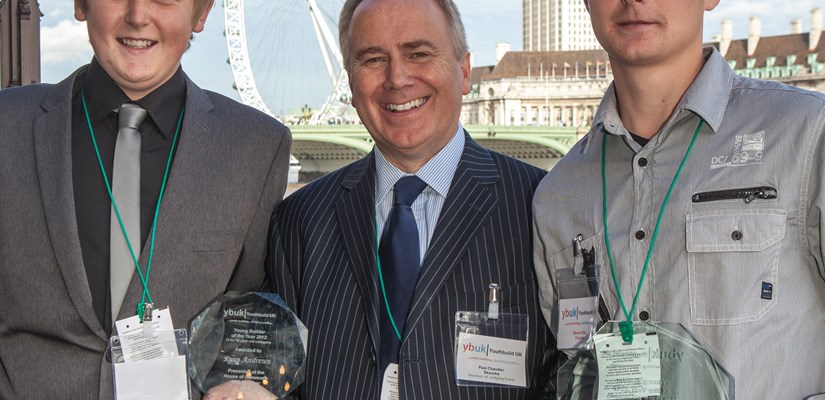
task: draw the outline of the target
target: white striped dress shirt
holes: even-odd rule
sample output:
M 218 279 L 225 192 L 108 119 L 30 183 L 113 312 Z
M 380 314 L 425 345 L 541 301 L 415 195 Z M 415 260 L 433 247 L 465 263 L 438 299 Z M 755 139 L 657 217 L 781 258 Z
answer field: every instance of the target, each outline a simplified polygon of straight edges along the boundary
M 375 200 L 376 232 L 382 232 L 386 221 L 393 205 L 395 183 L 402 177 L 406 175 L 416 175 L 428 185 L 411 206 L 416 222 L 419 234 L 420 261 L 423 266 L 425 255 L 437 223 L 441 210 L 446 198 L 465 144 L 464 132 L 463 128 L 459 122 L 456 132 L 448 144 L 414 174 L 407 174 L 400 170 L 388 161 L 381 153 L 377 146 L 375 147 L 376 173 Z M 375 244 L 381 243 L 378 237 Z

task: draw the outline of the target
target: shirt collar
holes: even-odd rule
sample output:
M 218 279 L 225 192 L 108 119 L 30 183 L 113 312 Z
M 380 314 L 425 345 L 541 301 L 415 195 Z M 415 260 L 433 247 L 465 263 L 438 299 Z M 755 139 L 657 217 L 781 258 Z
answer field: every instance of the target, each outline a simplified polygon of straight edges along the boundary
M 714 47 L 703 48 L 703 54 L 706 61 L 699 73 L 681 99 L 674 111 L 674 116 L 685 110 L 690 111 L 704 119 L 714 132 L 718 130 L 723 120 L 735 74 L 729 65 Z M 619 116 L 614 83 L 611 83 L 604 96 L 594 117 L 592 125 L 594 131 L 602 130 L 607 133 L 614 135 L 622 135 L 624 130 L 622 122 Z
M 426 184 L 442 197 L 446 198 L 454 174 L 461 157 L 465 143 L 462 125 L 459 123 L 453 138 L 434 156 L 414 174 L 422 179 Z M 398 180 L 406 174 L 388 161 L 376 146 L 374 150 L 376 163 L 376 204 L 381 203 Z
M 146 110 L 163 135 L 167 138 L 175 131 L 180 111 L 185 102 L 186 86 L 186 78 L 180 66 L 176 73 L 165 83 L 138 101 L 134 101 Z M 94 57 L 83 78 L 82 84 L 84 96 L 89 110 L 89 116 L 94 126 L 124 103 L 131 101 L 106 72 Z

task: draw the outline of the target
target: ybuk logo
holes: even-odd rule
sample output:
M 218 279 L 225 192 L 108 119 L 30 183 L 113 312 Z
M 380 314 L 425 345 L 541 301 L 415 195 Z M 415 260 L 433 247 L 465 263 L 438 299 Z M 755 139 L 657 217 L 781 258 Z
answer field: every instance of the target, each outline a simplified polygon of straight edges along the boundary
M 489 345 L 476 345 L 472 343 L 467 343 L 463 345 L 463 352 L 474 352 L 479 353 L 488 354 L 489 350 Z

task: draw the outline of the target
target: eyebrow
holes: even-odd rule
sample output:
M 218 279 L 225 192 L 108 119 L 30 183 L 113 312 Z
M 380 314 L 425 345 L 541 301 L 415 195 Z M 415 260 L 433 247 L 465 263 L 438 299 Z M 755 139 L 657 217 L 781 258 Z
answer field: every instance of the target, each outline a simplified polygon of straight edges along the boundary
M 431 48 L 435 48 L 434 43 L 428 40 L 421 39 L 408 42 L 401 43 L 400 47 L 405 50 L 414 50 L 423 47 Z M 388 53 L 383 47 L 379 46 L 371 46 L 360 50 L 356 52 L 354 59 L 358 60 L 362 59 L 365 54 L 378 53 Z
M 435 46 L 432 42 L 427 40 L 421 39 L 422 40 L 417 40 L 409 42 L 402 43 L 400 47 L 406 50 L 411 50 L 423 47 L 435 48 Z
M 362 59 L 365 54 L 376 53 L 384 53 L 386 52 L 382 47 L 378 46 L 371 46 L 360 50 L 356 52 L 354 59 L 358 60 Z

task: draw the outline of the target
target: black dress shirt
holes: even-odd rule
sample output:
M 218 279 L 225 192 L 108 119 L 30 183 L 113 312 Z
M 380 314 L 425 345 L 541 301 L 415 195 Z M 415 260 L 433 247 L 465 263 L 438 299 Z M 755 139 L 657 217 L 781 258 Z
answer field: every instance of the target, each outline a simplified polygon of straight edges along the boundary
M 88 114 L 107 177 L 111 182 L 114 153 L 118 127 L 117 109 L 129 99 L 94 58 L 86 71 L 76 76 L 72 101 L 72 171 L 75 207 L 79 238 L 94 309 L 97 317 L 108 333 L 112 327 L 110 292 L 110 226 L 111 204 L 91 138 L 88 124 L 81 97 L 82 92 L 88 108 Z M 134 102 L 146 109 L 149 115 L 139 128 L 141 135 L 141 150 L 140 239 L 146 249 L 163 176 L 181 110 L 185 103 L 186 91 L 185 76 L 180 68 L 167 82 L 143 98 Z M 137 305 L 124 302 L 122 307 L 133 308 Z

